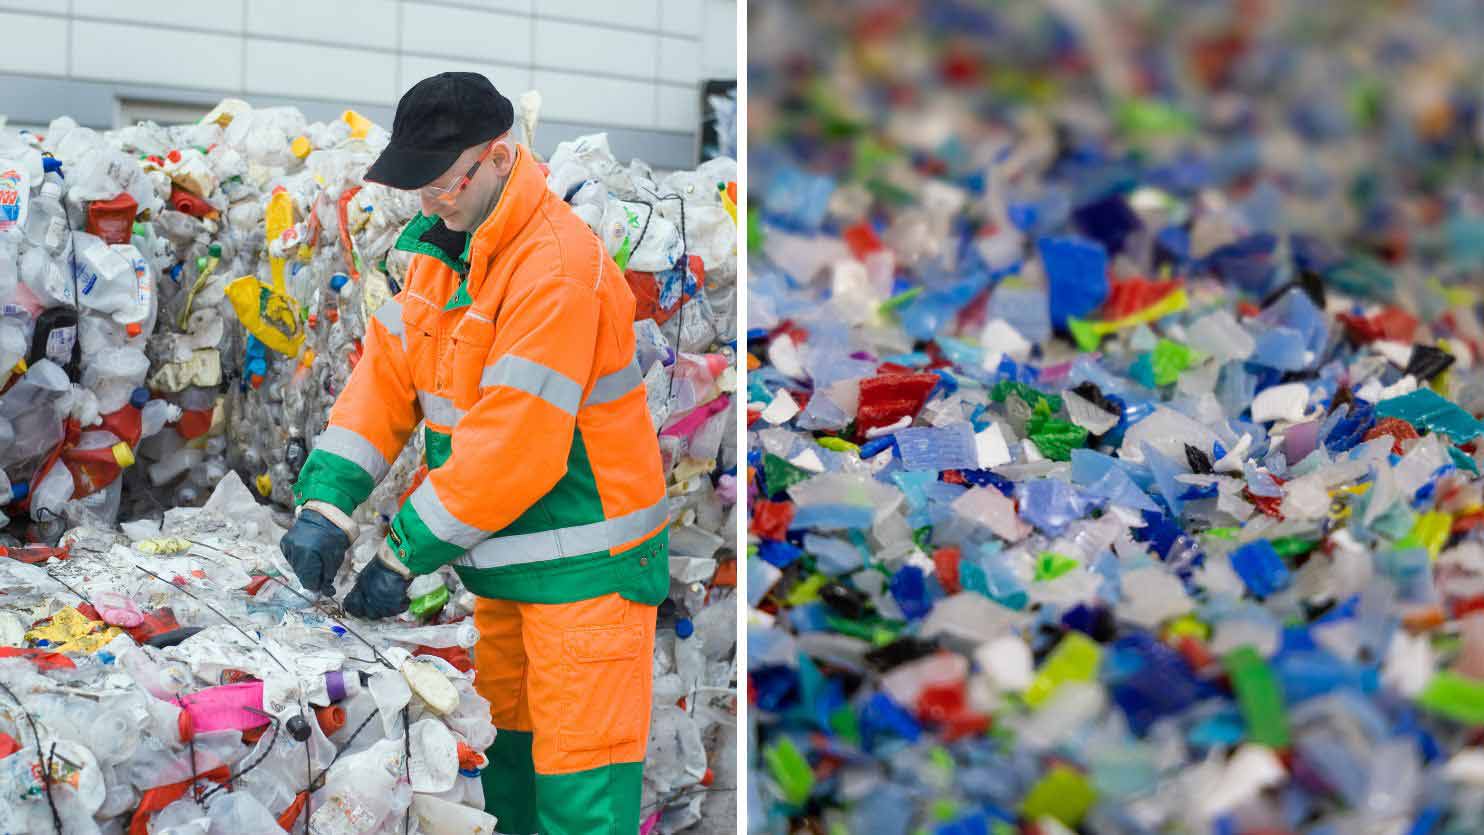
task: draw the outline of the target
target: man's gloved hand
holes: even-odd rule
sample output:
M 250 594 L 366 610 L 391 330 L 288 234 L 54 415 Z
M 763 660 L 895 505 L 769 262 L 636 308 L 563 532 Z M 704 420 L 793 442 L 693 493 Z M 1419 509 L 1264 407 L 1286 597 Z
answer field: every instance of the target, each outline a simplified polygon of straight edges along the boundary
M 350 546 L 350 538 L 343 530 L 318 511 L 306 508 L 300 512 L 292 527 L 281 539 L 280 547 L 305 589 L 328 595 L 334 595 L 333 581 Z
M 344 607 L 347 613 L 364 619 L 380 619 L 394 616 L 406 610 L 409 605 L 408 590 L 411 584 L 411 575 L 405 576 L 387 564 L 386 559 L 394 559 L 384 550 L 364 568 L 351 591 L 344 600 Z

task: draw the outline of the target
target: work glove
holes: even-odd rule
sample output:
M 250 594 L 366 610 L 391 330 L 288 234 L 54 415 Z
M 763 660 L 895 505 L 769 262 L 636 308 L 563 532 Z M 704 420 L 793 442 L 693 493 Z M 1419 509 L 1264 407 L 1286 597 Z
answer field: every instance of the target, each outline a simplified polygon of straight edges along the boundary
M 352 590 L 344 599 L 344 607 L 347 613 L 365 619 L 380 619 L 394 616 L 406 610 L 410 604 L 408 592 L 412 579 L 410 573 L 404 574 L 388 564 L 387 560 L 395 558 L 384 548 L 362 571 Z
M 320 512 L 306 507 L 300 512 L 293 525 L 280 541 L 280 548 L 303 586 L 310 591 L 333 596 L 335 592 L 333 582 L 350 544 L 350 538 L 347 533 Z

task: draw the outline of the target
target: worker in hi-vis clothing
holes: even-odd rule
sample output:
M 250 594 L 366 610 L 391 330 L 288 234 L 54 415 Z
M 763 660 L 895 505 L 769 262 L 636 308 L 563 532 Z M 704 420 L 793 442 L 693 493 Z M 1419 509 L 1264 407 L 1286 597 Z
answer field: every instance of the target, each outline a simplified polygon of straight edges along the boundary
M 401 291 L 368 321 L 362 355 L 294 487 L 299 515 L 280 546 L 305 587 L 327 594 L 356 532 L 350 515 L 385 474 L 421 420 L 429 474 L 401 506 L 386 538 L 345 599 L 345 610 L 359 617 L 386 618 L 406 610 L 411 579 L 450 563 L 476 601 L 475 687 L 489 702 L 498 734 L 482 777 L 487 807 L 501 833 L 635 833 L 640 815 L 641 774 L 649 727 L 656 608 L 668 593 L 668 512 L 660 452 L 635 354 L 634 299 L 621 272 L 594 233 L 551 191 L 532 152 L 510 139 L 513 106 L 482 74 L 442 73 L 414 85 L 397 105 L 391 139 L 364 179 L 419 193 L 422 211 L 395 244 L 414 253 Z

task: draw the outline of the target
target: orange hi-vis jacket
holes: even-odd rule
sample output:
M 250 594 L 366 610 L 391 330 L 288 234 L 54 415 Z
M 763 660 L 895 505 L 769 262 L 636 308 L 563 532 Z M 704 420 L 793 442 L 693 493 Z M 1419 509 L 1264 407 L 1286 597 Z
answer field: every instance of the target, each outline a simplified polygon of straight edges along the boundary
M 617 266 L 592 231 L 546 186 L 541 169 L 524 147 L 518 145 L 516 162 L 496 209 L 471 236 L 453 232 L 433 217 L 419 216 L 403 232 L 396 247 L 415 251 L 403 289 L 368 321 L 364 351 L 295 485 L 296 502 L 326 501 L 349 513 L 368 497 L 419 423 L 425 421 L 425 454 L 430 473 L 393 518 L 387 544 L 412 573 L 428 573 L 450 561 L 468 589 L 479 596 L 542 603 L 572 602 L 615 592 L 635 602 L 657 605 L 668 593 L 668 513 L 660 453 L 635 355 L 634 298 Z

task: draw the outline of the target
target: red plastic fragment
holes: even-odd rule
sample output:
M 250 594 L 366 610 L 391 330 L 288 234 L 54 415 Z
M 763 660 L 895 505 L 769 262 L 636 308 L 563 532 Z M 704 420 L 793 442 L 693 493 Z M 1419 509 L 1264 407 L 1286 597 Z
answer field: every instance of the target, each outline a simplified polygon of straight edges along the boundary
M 163 607 L 143 613 L 143 621 L 137 626 L 126 629 L 125 632 L 137 643 L 144 643 L 154 636 L 177 630 L 181 628 L 172 610 L 168 607 Z
M 183 439 L 190 440 L 203 436 L 210 430 L 213 412 L 212 408 L 199 410 L 183 410 L 181 417 L 177 423 L 176 429 Z
M 138 210 L 137 201 L 127 192 L 122 192 L 113 198 L 88 202 L 87 208 L 86 231 L 101 238 L 108 244 L 128 244 L 131 237 L 134 220 Z
M 1399 418 L 1389 417 L 1382 419 L 1365 434 L 1364 440 L 1369 441 L 1382 436 L 1388 436 L 1393 437 L 1392 452 L 1399 455 L 1403 454 L 1402 444 L 1404 440 L 1419 438 L 1419 434 L 1411 424 Z
M 958 593 L 961 589 L 959 577 L 959 565 L 961 557 L 961 550 L 955 546 L 947 546 L 935 550 L 932 555 L 937 577 L 945 592 L 950 595 Z
M 1119 319 L 1150 307 L 1183 285 L 1181 280 L 1160 280 L 1136 277 L 1111 280 L 1110 293 L 1100 309 L 1098 318 L 1105 320 Z
M 761 499 L 754 503 L 752 526 L 752 531 L 765 540 L 781 541 L 786 539 L 787 530 L 795 515 L 795 506 L 789 501 L 776 502 Z
M 219 215 L 218 211 L 204 199 L 176 185 L 173 185 L 168 201 L 172 209 L 190 215 L 199 219 L 213 218 Z
M 935 373 L 902 373 L 898 374 L 882 374 L 861 380 L 859 386 L 860 394 L 856 425 L 856 437 L 863 440 L 869 430 L 894 424 L 904 417 L 915 417 L 940 379 Z
M 308 800 L 308 791 L 301 791 L 294 800 L 276 819 L 279 826 L 286 832 L 292 832 L 299 817 L 302 813 Z
M 1282 496 L 1273 497 L 1256 495 L 1244 487 L 1243 497 L 1261 512 L 1280 520 L 1284 518 L 1279 509 L 1282 501 Z
M 1419 323 L 1417 319 L 1403 309 L 1389 306 L 1376 314 L 1368 317 L 1347 313 L 1341 313 L 1336 316 L 1346 327 L 1348 334 L 1353 341 L 1363 344 L 1382 339 L 1411 343 Z
M 844 241 L 858 260 L 864 261 L 867 256 L 885 248 L 872 226 L 866 222 L 862 221 L 843 230 L 842 235 Z
M 0 658 L 22 657 L 28 659 L 40 669 L 76 669 L 75 663 L 65 655 L 40 649 L 31 649 L 15 647 L 0 647 Z
M 4 732 L 0 732 L 0 759 L 4 759 L 19 750 L 21 746 L 14 738 Z
M 945 741 L 951 742 L 975 734 L 981 734 L 988 729 L 990 722 L 989 717 L 971 710 L 968 706 L 963 682 L 931 684 L 923 688 L 918 697 L 916 710 L 920 719 L 939 725 Z
M 147 835 L 149 818 L 155 813 L 162 810 L 185 795 L 194 781 L 190 778 L 181 781 L 151 788 L 143 792 L 139 803 L 130 822 L 129 835 Z M 201 772 L 195 776 L 197 780 L 206 779 L 220 784 L 230 780 L 230 765 L 224 764 L 207 771 Z
M 443 659 L 462 672 L 467 672 L 473 669 L 474 665 L 466 649 L 460 646 L 444 648 L 437 648 L 419 645 L 414 651 L 413 655 L 422 655 L 435 656 Z

